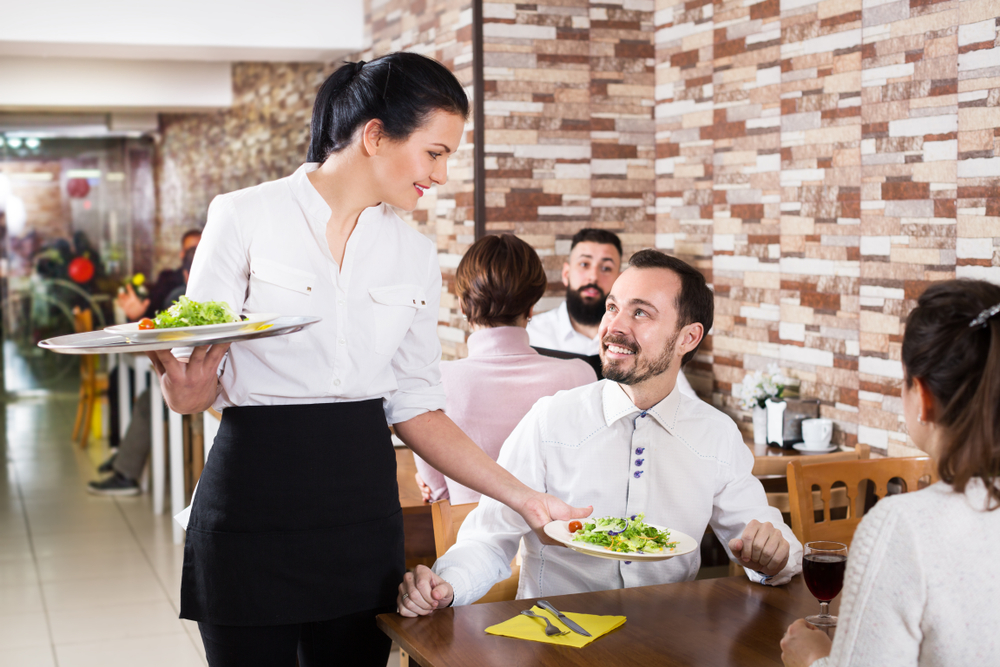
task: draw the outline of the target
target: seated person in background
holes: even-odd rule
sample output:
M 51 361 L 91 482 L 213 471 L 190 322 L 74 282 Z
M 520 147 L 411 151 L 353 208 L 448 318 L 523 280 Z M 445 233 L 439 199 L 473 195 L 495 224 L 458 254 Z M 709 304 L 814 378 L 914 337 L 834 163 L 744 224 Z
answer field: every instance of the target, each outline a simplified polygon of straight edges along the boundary
M 151 318 L 171 305 L 176 297 L 171 298 L 171 294 L 186 287 L 183 265 L 180 269 L 168 269 L 161 271 L 156 281 L 149 289 L 148 298 L 140 299 L 131 284 L 126 285 L 125 291 L 118 295 L 117 301 L 128 321 L 136 321 L 144 317 Z M 116 450 L 120 445 L 117 365 L 109 375 L 108 395 L 109 405 L 109 447 Z M 183 263 L 186 254 L 200 243 L 202 232 L 196 229 L 190 229 L 182 235 L 180 257 Z M 97 469 L 103 473 L 111 471 L 110 460 Z
M 562 269 L 562 281 L 566 288 L 566 300 L 558 307 L 533 317 L 527 328 L 531 346 L 546 350 L 554 350 L 595 357 L 599 354 L 600 342 L 597 337 L 599 326 L 604 315 L 607 294 L 620 273 L 623 256 L 621 241 L 616 234 L 602 229 L 584 228 L 572 237 L 570 254 Z M 680 390 L 691 398 L 698 397 L 681 370 L 676 378 Z
M 605 380 L 539 400 L 503 445 L 498 462 L 529 487 L 553 493 L 580 507 L 592 502 L 595 516 L 627 517 L 644 512 L 647 521 L 700 538 L 709 524 L 753 581 L 775 585 L 785 583 L 801 569 L 802 548 L 775 508 L 768 506 L 764 490 L 752 473 L 754 458 L 733 420 L 706 403 L 683 395 L 675 385 L 681 362 L 694 355 L 713 319 L 713 296 L 701 274 L 684 262 L 651 249 L 637 254 L 610 291 L 599 332 Z M 523 536 L 524 544 L 518 599 L 694 580 L 700 567 L 699 552 L 656 562 L 628 562 L 594 558 L 568 549 L 547 547 L 519 516 L 485 497 L 462 525 L 455 545 L 429 569 L 421 565 L 404 577 L 397 600 L 403 616 L 423 615 L 451 603 L 466 605 L 481 597 L 494 583 L 510 575 L 509 564 Z
M 442 381 L 446 397 L 445 413 L 475 442 L 495 460 L 505 439 L 539 398 L 596 381 L 594 370 L 582 360 L 563 360 L 542 356 L 530 347 L 525 329 L 534 305 L 545 291 L 547 280 L 541 261 L 532 247 L 514 235 L 487 236 L 474 243 L 465 254 L 456 271 L 455 284 L 461 308 L 472 330 L 467 342 L 468 358 L 441 363 Z M 447 478 L 414 454 L 419 482 L 426 501 L 450 498 L 452 504 L 479 502 L 480 494 Z
M 1000 398 L 1000 287 L 985 281 L 955 280 L 932 285 L 919 298 L 917 307 L 908 315 L 902 347 L 902 405 L 907 431 L 914 444 L 936 460 L 941 481 L 922 490 L 884 498 L 867 514 L 857 528 L 850 548 L 837 629 L 832 643 L 825 633 L 800 620 L 791 625 L 781 643 L 783 660 L 787 666 L 894 665 L 954 666 L 997 664 L 1000 646 L 996 628 L 1000 627 L 1000 576 L 995 565 L 1000 546 Z
M 140 493 L 138 480 L 146 464 L 151 448 L 151 409 L 149 392 L 147 388 L 137 396 L 128 428 L 116 454 L 98 468 L 99 472 L 112 472 L 112 475 L 101 481 L 92 481 L 88 483 L 88 492 L 98 495 L 136 495 Z M 196 246 L 192 246 L 185 251 L 180 271 L 184 282 L 167 296 L 164 309 L 170 306 L 183 294 L 196 251 Z

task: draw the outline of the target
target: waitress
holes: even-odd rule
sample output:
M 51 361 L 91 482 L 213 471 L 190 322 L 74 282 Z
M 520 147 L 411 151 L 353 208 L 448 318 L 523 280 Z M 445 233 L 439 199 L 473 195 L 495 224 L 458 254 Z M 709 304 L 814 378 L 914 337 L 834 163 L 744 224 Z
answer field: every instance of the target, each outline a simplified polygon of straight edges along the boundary
M 394 53 L 370 62 L 346 63 L 322 84 L 314 106 L 309 162 L 288 177 L 215 198 L 187 287 L 190 299 L 223 300 L 240 312 L 321 316 L 322 322 L 294 335 L 196 349 L 186 364 L 166 352 L 151 353 L 169 408 L 185 414 L 216 406 L 224 415 L 192 507 L 185 546 L 180 617 L 197 620 L 211 667 L 351 665 L 385 666 L 392 642 L 376 628 L 375 614 L 395 610 L 396 588 L 404 573 L 403 529 L 388 422 L 407 445 L 444 474 L 513 508 L 537 529 L 552 519 L 582 517 L 589 513 L 527 488 L 498 466 L 443 414 L 445 402 L 438 366 L 441 353 L 437 332 L 441 279 L 435 244 L 405 224 L 389 206 L 412 211 L 429 188 L 446 183 L 446 160 L 458 149 L 469 109 L 467 97 L 456 78 L 438 62 L 413 53 Z

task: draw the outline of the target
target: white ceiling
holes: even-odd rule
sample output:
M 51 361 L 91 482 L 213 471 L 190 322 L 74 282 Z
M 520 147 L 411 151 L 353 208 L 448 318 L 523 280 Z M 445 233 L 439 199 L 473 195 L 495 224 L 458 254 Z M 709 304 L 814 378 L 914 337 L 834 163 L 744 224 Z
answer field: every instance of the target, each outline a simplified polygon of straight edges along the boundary
M 134 114 L 155 119 L 155 113 L 171 111 L 211 111 L 232 105 L 231 63 L 239 61 L 291 62 L 329 62 L 366 47 L 363 0 L 283 0 L 279 2 L 260 0 L 172 0 L 168 3 L 145 3 L 134 0 L 12 0 L 4 2 L 0 27 L 0 114 L 59 113 L 71 120 L 74 114 Z M 17 132 L 8 122 L 0 131 Z

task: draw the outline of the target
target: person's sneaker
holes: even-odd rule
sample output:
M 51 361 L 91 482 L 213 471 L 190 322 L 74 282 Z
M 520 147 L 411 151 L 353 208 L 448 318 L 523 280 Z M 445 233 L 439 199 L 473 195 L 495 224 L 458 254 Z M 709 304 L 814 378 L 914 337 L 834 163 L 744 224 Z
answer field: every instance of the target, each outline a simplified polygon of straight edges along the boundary
M 92 481 L 88 483 L 87 492 L 98 495 L 117 495 L 122 496 L 137 495 L 141 492 L 137 481 L 131 480 L 116 471 L 112 476 L 102 481 Z
M 113 466 L 118 453 L 114 453 L 104 462 L 97 468 L 97 472 L 101 474 L 106 474 L 110 473 L 114 471 Z

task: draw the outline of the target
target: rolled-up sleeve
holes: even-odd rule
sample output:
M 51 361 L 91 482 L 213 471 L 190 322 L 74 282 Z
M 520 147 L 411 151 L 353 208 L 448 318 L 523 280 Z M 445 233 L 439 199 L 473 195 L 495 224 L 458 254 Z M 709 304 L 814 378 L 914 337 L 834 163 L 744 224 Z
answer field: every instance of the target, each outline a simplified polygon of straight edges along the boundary
M 427 302 L 426 307 L 417 310 L 410 327 L 392 358 L 391 365 L 398 387 L 384 402 L 384 409 L 388 423 L 393 424 L 406 421 L 426 412 L 444 410 L 446 402 L 440 372 L 441 347 L 437 330 L 442 280 L 438 257 L 432 247 L 429 257 L 427 275 L 424 287 Z

